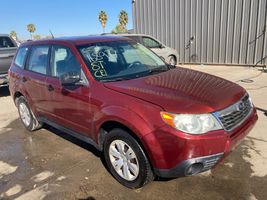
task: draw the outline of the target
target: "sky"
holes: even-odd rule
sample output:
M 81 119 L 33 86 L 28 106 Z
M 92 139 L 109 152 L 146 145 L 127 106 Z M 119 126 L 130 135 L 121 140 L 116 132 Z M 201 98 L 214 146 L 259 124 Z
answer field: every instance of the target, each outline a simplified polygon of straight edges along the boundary
M 55 36 L 73 36 L 94 34 L 98 34 L 102 33 L 102 27 L 98 19 L 98 14 L 102 9 L 107 13 L 108 19 L 105 32 L 110 32 L 118 23 L 118 17 L 119 13 L 123 8 L 128 14 L 129 18 L 129 22 L 127 26 L 128 29 L 132 29 L 132 0 L 1 0 L 0 23 L 0 33 L 9 34 L 12 30 L 16 31 L 19 39 L 29 39 L 30 35 L 26 28 L 27 24 L 32 23 L 36 25 L 36 32 L 34 33 L 44 36 L 49 34 L 50 29 Z

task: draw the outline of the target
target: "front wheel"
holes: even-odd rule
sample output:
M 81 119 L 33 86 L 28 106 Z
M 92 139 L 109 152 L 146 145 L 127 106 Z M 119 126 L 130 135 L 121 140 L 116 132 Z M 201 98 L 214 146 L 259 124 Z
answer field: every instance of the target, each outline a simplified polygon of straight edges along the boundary
M 175 66 L 177 64 L 177 60 L 175 56 L 169 56 L 169 58 L 168 63 L 173 66 Z
M 20 118 L 20 119 L 27 130 L 32 131 L 39 129 L 42 127 L 42 123 L 39 122 L 34 115 L 29 106 L 27 102 L 23 96 L 22 96 L 17 99 L 17 105 Z
M 140 188 L 154 179 L 154 176 L 149 162 L 143 150 L 137 141 L 127 132 L 121 129 L 114 129 L 108 133 L 104 145 L 104 154 L 107 165 L 110 171 L 115 178 L 123 185 L 129 188 Z

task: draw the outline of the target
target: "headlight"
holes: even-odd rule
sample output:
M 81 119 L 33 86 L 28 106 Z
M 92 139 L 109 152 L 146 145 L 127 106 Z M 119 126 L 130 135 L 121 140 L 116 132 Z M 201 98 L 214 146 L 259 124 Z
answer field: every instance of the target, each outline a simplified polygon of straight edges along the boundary
M 216 119 L 212 114 L 173 114 L 166 112 L 161 112 L 161 116 L 164 122 L 173 127 L 186 133 L 193 134 L 203 134 L 208 132 L 209 131 L 222 129 L 222 127 Z

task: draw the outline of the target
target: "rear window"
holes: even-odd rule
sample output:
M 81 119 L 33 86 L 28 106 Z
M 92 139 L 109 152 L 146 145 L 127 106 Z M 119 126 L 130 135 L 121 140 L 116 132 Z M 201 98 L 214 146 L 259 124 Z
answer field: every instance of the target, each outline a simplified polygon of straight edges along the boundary
M 15 45 L 9 37 L 0 37 L 0 48 L 4 48 L 17 47 Z
M 19 67 L 23 68 L 26 58 L 27 54 L 29 48 L 27 47 L 23 47 L 19 49 L 16 56 L 14 63 Z

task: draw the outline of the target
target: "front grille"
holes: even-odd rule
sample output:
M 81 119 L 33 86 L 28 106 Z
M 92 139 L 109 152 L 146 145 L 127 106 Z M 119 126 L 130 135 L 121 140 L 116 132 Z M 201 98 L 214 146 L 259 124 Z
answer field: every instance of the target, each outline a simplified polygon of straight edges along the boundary
M 230 131 L 237 127 L 238 126 L 244 121 L 246 120 L 246 119 L 251 113 L 253 109 L 253 107 L 248 95 L 245 95 L 241 100 L 227 108 L 223 110 L 216 113 L 215 114 L 220 121 L 226 131 Z

